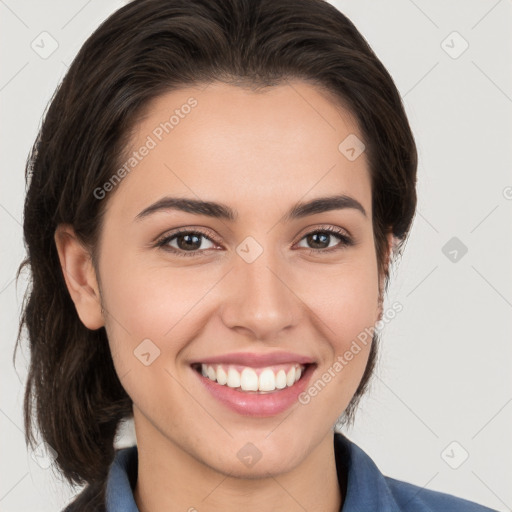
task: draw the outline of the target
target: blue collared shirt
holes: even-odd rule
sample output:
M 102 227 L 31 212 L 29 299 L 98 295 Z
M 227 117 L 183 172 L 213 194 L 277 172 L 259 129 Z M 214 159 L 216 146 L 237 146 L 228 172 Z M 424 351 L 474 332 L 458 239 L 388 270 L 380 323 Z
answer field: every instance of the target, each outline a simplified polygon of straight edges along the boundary
M 384 476 L 372 460 L 364 451 L 342 434 L 336 433 L 334 437 L 335 456 L 340 488 L 344 488 L 340 476 L 346 471 L 347 478 L 344 502 L 340 512 L 495 512 L 497 511 L 464 499 L 448 494 L 426 489 L 409 483 Z M 108 475 L 106 495 L 106 512 L 139 512 L 133 496 L 133 490 L 137 477 L 138 454 L 137 445 L 117 451 Z

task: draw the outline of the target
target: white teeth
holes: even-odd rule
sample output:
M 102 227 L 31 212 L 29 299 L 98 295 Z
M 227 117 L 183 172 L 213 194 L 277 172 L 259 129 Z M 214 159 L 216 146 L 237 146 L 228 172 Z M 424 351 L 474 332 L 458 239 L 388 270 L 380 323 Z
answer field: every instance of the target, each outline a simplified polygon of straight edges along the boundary
M 267 368 L 262 371 L 259 377 L 259 384 L 258 389 L 261 391 L 272 391 L 276 389 L 275 380 L 275 374 L 271 369 Z
M 250 368 L 244 368 L 241 374 L 240 383 L 240 387 L 245 391 L 258 391 L 258 376 L 254 370 Z
M 295 367 L 292 367 L 287 373 L 286 378 L 287 386 L 291 386 L 294 384 L 295 380 Z
M 228 370 L 227 385 L 228 386 L 232 388 L 236 388 L 240 387 L 240 373 L 235 369 L 230 367 Z
M 280 369 L 275 378 L 275 386 L 277 389 L 281 389 L 285 388 L 287 384 L 286 375 L 285 371 Z
M 227 383 L 228 378 L 226 373 L 222 367 L 220 365 L 217 369 L 216 375 L 217 379 L 216 379 L 219 384 L 224 385 Z
M 207 375 L 210 380 L 216 380 L 216 374 L 215 370 L 212 366 L 208 366 L 207 369 Z
M 276 372 L 270 367 L 266 368 L 262 368 L 259 374 L 252 367 L 245 367 L 241 373 L 233 366 L 227 366 L 227 369 L 221 365 L 211 365 L 201 364 L 201 374 L 211 380 L 223 385 L 242 391 L 254 391 L 269 392 L 286 388 L 294 385 L 300 378 L 303 372 L 304 366 L 297 364 L 291 365 L 287 372 L 282 368 Z

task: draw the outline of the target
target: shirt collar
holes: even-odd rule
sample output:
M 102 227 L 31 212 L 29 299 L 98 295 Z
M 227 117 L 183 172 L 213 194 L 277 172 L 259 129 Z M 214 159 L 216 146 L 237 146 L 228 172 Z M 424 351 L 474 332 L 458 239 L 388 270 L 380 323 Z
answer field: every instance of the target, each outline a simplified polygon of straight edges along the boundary
M 336 463 L 340 488 L 343 488 L 342 475 L 347 474 L 346 491 L 343 505 L 339 512 L 355 512 L 373 510 L 381 512 L 393 512 L 400 509 L 393 497 L 384 477 L 370 457 L 360 448 L 341 433 L 335 433 L 334 438 L 334 443 Z M 115 459 L 110 468 L 107 481 L 106 498 L 106 512 L 139 512 L 133 496 L 133 491 L 137 477 L 138 457 L 137 446 L 128 447 L 116 451 Z
M 402 509 L 395 500 L 384 476 L 370 457 L 360 448 L 341 433 L 336 433 L 334 439 L 335 455 L 339 484 L 342 485 L 341 478 L 343 468 L 346 472 L 347 478 L 347 487 L 343 505 L 339 512 L 366 512 L 370 510 L 381 512 L 395 512 Z

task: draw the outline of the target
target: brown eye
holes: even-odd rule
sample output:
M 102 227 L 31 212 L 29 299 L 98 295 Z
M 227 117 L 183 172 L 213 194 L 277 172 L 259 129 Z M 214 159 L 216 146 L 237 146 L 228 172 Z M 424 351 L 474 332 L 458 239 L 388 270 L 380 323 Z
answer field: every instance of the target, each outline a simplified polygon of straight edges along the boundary
M 199 231 L 189 231 L 183 230 L 167 235 L 158 241 L 156 245 L 179 256 L 194 256 L 203 251 L 214 248 L 215 245 L 211 239 L 205 234 Z M 203 240 L 206 240 L 212 245 L 204 247 Z
M 305 240 L 307 245 L 305 248 L 308 248 L 314 251 L 325 252 L 330 252 L 353 244 L 352 240 L 342 231 L 336 228 L 328 227 L 329 228 L 324 228 L 313 231 L 304 236 L 301 240 Z

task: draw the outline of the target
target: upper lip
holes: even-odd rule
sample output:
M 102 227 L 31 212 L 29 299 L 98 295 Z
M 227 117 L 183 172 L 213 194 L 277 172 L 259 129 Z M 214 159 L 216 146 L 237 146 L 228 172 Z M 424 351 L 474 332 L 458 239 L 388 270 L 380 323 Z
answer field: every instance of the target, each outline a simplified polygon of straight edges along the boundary
M 248 352 L 229 353 L 197 360 L 191 364 L 196 364 L 200 363 L 207 364 L 236 364 L 244 366 L 251 366 L 258 367 L 269 366 L 287 363 L 298 363 L 304 365 L 315 362 L 312 358 L 290 352 L 279 351 L 281 352 L 262 353 Z

